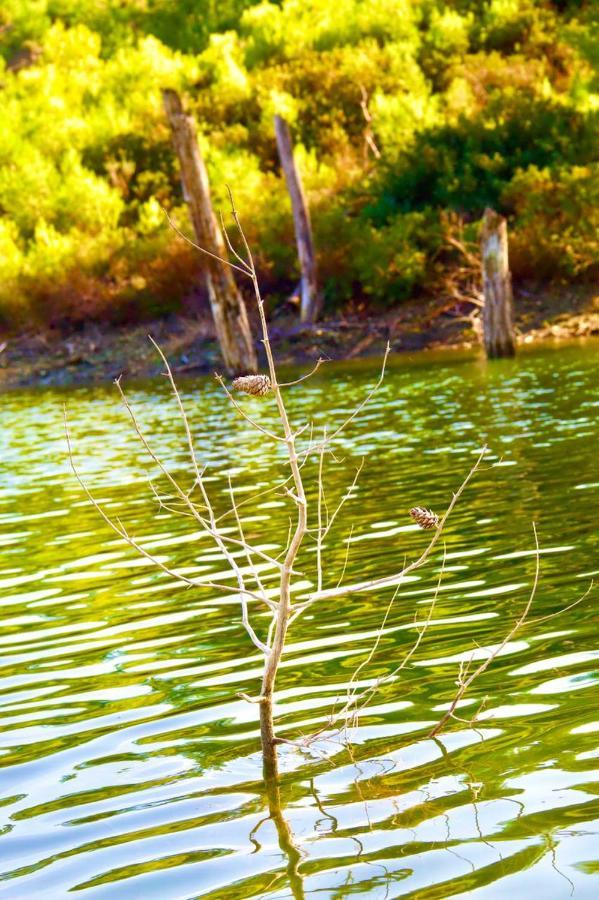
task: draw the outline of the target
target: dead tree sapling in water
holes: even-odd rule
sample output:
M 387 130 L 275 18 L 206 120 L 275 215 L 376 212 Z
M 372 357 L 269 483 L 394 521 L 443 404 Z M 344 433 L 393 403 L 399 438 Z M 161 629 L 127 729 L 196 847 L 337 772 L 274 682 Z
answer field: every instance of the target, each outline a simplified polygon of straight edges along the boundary
M 256 698 L 240 695 L 258 706 L 264 771 L 267 784 L 272 785 L 278 777 L 277 744 L 289 741 L 276 737 L 273 716 L 274 689 L 289 627 L 305 612 L 323 602 L 346 595 L 392 587 L 398 590 L 408 575 L 425 564 L 440 541 L 449 516 L 487 453 L 484 446 L 470 471 L 453 494 L 442 516 L 422 507 L 413 507 L 409 513 L 417 524 L 430 532 L 430 538 L 419 556 L 388 575 L 359 582 L 325 584 L 332 575 L 325 560 L 332 541 L 330 533 L 358 481 L 361 465 L 335 506 L 325 499 L 325 465 L 337 440 L 368 404 L 383 381 L 389 350 L 387 345 L 379 378 L 360 403 L 337 424 L 325 426 L 319 434 L 310 422 L 294 423 L 287 412 L 286 390 L 301 384 L 318 370 L 323 360 L 317 362 L 311 372 L 292 382 L 280 383 L 271 346 L 263 302 L 250 249 L 233 206 L 233 215 L 245 250 L 240 256 L 226 237 L 238 270 L 245 274 L 253 286 L 269 374 L 239 376 L 229 389 L 219 374 L 217 379 L 232 406 L 263 438 L 283 449 L 287 476 L 273 488 L 285 497 L 293 512 L 288 537 L 279 539 L 279 551 L 269 552 L 246 538 L 239 507 L 253 498 L 237 501 L 230 476 L 226 495 L 216 494 L 198 457 L 188 415 L 164 352 L 152 340 L 164 366 L 182 424 L 189 461 L 189 484 L 173 474 L 156 452 L 118 379 L 116 384 L 134 431 L 150 462 L 159 472 L 167 491 L 160 491 L 150 482 L 161 509 L 186 515 L 194 521 L 194 528 L 211 540 L 228 566 L 229 573 L 213 579 L 208 576 L 195 577 L 171 567 L 152 553 L 96 500 L 75 464 L 65 409 L 65 427 L 70 464 L 77 480 L 106 523 L 137 552 L 186 587 L 195 587 L 238 597 L 242 624 L 263 662 L 260 694 Z M 308 534 L 315 543 L 309 591 L 305 589 L 307 573 L 297 571 L 298 555 Z M 418 635 L 411 649 L 387 677 L 392 678 L 407 665 L 421 641 L 433 614 L 434 603 L 424 621 L 413 623 Z M 384 678 L 363 694 L 353 693 L 343 708 L 343 715 L 355 715 L 369 700 Z M 258 404 L 275 403 L 278 424 L 274 427 L 262 423 Z M 465 675 L 458 699 L 433 732 L 444 726 L 474 678 Z M 515 627 L 511 625 L 501 647 L 524 624 L 535 593 Z M 312 465 L 316 502 L 309 506 L 306 482 Z M 268 625 L 260 629 L 256 623 L 266 611 Z M 217 503 L 223 503 L 223 495 L 227 503 L 224 512 L 217 510 Z M 245 404 L 241 394 L 256 397 Z M 473 676 L 481 675 L 487 666 L 480 666 Z M 378 638 L 367 659 L 371 659 L 378 645 Z M 301 578 L 304 588 L 294 587 Z

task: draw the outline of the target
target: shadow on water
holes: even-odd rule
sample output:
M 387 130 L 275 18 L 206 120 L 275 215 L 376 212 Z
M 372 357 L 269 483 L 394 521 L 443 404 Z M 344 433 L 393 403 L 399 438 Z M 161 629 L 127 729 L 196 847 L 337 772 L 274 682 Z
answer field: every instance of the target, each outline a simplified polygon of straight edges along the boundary
M 388 589 L 326 601 L 292 629 L 274 697 L 277 734 L 290 740 L 324 729 L 311 747 L 280 746 L 280 780 L 262 776 L 256 708 L 236 695 L 259 692 L 261 661 L 241 628 L 237 596 L 182 589 L 130 551 L 105 528 L 66 472 L 60 405 L 68 399 L 78 460 L 96 494 L 155 555 L 190 574 L 223 575 L 220 556 L 181 519 L 154 506 L 140 450 L 132 443 L 116 399 L 108 388 L 17 392 L 4 396 L 0 437 L 0 897 L 144 898 L 352 897 L 527 896 L 592 898 L 597 894 L 599 716 L 596 708 L 597 659 L 595 599 L 517 636 L 460 705 L 455 723 L 436 740 L 426 736 L 451 701 L 460 664 L 478 648 L 496 645 L 526 602 L 536 566 L 531 521 L 539 526 L 542 573 L 535 616 L 549 615 L 581 595 L 597 572 L 598 461 L 596 416 L 597 349 L 593 343 L 532 350 L 488 368 L 473 354 L 427 354 L 393 361 L 384 386 L 329 466 L 330 502 L 342 495 L 363 455 L 368 462 L 328 549 L 327 574 L 334 585 L 345 565 L 348 582 L 386 574 L 422 548 L 423 535 L 411 525 L 406 511 L 415 504 L 442 510 L 484 439 L 493 456 L 461 504 L 446 535 L 446 566 L 429 631 L 401 678 L 384 683 L 352 729 L 348 746 L 325 726 L 378 632 L 390 598 Z M 225 498 L 229 470 L 241 498 L 257 491 L 261 497 L 241 508 L 247 537 L 271 554 L 288 528 L 288 502 L 271 491 L 282 460 L 227 409 L 211 381 L 189 380 L 182 386 L 215 496 Z M 415 639 L 414 615 L 425 618 L 436 589 L 443 553 L 441 548 L 417 578 L 402 585 L 372 660 L 358 675 L 363 689 L 397 666 Z M 319 423 L 339 419 L 371 383 L 377 364 L 335 365 L 292 397 L 292 415 L 298 419 L 314 407 Z M 135 385 L 130 394 L 168 465 L 185 478 L 185 448 L 163 383 Z M 314 554 L 308 544 L 299 569 L 310 573 Z M 256 406 L 268 427 L 273 410 Z M 475 728 L 468 722 L 485 699 Z

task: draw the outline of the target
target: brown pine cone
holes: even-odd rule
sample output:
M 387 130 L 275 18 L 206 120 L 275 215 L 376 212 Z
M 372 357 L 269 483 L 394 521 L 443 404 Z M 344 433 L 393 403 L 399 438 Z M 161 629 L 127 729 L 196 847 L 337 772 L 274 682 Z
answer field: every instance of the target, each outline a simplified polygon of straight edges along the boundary
M 439 516 L 432 511 L 422 507 L 414 507 L 409 510 L 409 513 L 413 520 L 423 529 L 430 529 L 437 528 L 439 524 Z
M 268 393 L 272 388 L 270 378 L 266 375 L 259 374 L 255 375 L 240 376 L 234 379 L 232 383 L 232 388 L 236 391 L 243 392 L 255 396 L 262 396 Z

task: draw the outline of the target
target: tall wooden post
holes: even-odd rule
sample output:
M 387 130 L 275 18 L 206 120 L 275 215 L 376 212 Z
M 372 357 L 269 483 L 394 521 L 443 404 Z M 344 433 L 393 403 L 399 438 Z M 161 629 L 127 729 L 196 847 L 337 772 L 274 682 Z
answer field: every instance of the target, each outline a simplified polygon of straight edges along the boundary
M 276 140 L 280 160 L 291 200 L 297 246 L 301 275 L 301 321 L 307 323 L 315 322 L 320 312 L 321 298 L 318 289 L 315 257 L 309 212 L 299 172 L 294 158 L 292 141 L 288 124 L 281 116 L 275 115 L 274 120 Z
M 171 127 L 174 147 L 178 157 L 185 196 L 188 202 L 198 245 L 210 253 L 222 258 L 227 259 L 227 249 L 212 208 L 208 175 L 198 144 L 195 124 L 192 118 L 185 114 L 180 98 L 176 91 L 168 89 L 163 91 L 164 108 Z M 257 372 L 257 360 L 246 308 L 229 266 L 207 254 L 204 258 L 206 284 L 218 339 L 225 366 L 229 374 L 253 373 Z
M 507 226 L 506 219 L 488 207 L 484 213 L 481 228 L 481 247 L 484 302 L 483 311 L 483 337 L 486 353 L 489 358 L 510 357 L 515 355 L 515 336 L 513 318 L 513 306 L 511 276 L 509 268 Z

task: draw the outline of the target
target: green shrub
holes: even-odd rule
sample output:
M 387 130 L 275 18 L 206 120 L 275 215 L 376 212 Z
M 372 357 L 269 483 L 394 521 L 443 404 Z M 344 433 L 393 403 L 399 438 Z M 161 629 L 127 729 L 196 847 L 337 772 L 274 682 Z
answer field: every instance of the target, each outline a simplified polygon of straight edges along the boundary
M 160 95 L 163 87 L 179 88 L 196 119 L 217 208 L 228 211 L 225 184 L 231 184 L 267 292 L 281 298 L 295 286 L 299 275 L 289 200 L 277 157 L 271 117 L 280 111 L 291 121 L 298 160 L 310 204 L 321 277 L 330 309 L 358 295 L 380 305 L 435 289 L 439 265 L 456 265 L 453 255 L 440 253 L 442 216 L 454 213 L 473 228 L 486 204 L 509 214 L 513 265 L 516 277 L 583 278 L 595 273 L 599 65 L 593 4 L 534 0 L 296 0 L 199 2 L 186 0 L 5 0 L 0 16 L 0 317 L 17 323 L 93 315 L 119 320 L 175 308 L 199 276 L 201 264 L 166 227 L 160 206 L 173 210 L 183 228 L 191 229 Z
M 599 164 L 542 170 L 534 166 L 517 173 L 503 192 L 502 199 L 505 206 L 512 213 L 514 226 L 510 238 L 511 267 L 515 276 L 538 279 L 569 278 L 599 273 Z

